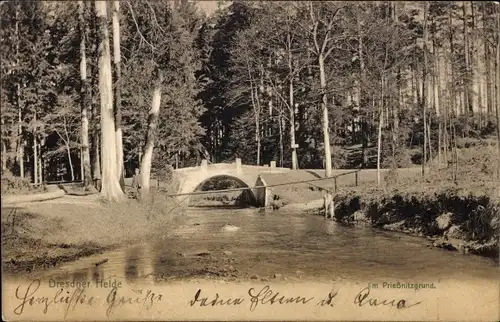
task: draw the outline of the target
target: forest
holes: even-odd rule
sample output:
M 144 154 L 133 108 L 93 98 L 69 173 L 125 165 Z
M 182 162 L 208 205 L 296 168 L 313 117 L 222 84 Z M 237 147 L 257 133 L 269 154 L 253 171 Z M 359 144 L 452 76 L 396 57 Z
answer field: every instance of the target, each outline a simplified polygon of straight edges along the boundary
M 457 163 L 457 147 L 479 145 L 489 152 L 475 160 L 493 166 L 485 170 L 490 177 L 500 178 L 500 8 L 497 2 L 453 1 L 369 2 L 315 1 L 223 1 L 213 15 L 205 15 L 193 0 L 125 0 L 121 1 L 10 1 L 0 3 L 1 20 L 1 113 L 2 175 L 38 185 L 46 182 L 81 181 L 89 188 L 99 183 L 101 194 L 110 200 L 119 200 L 123 195 L 124 179 L 140 168 L 147 191 L 150 178 L 163 178 L 175 168 L 199 165 L 203 158 L 213 163 L 230 162 L 239 157 L 244 164 L 263 165 L 275 160 L 278 166 L 296 169 L 324 169 L 327 177 L 333 169 L 423 167 L 434 164 L 451 167 Z

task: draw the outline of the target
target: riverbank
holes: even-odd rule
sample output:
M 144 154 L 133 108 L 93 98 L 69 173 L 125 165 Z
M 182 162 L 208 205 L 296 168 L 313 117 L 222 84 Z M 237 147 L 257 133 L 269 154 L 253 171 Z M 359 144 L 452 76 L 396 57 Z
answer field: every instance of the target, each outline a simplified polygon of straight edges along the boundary
M 8 206 L 2 206 L 2 264 L 4 272 L 14 274 L 25 274 L 33 271 L 55 266 L 61 263 L 96 254 L 142 240 L 156 233 L 155 228 L 159 226 L 166 227 L 165 223 L 175 223 L 175 216 L 184 211 L 184 205 L 175 203 L 161 196 L 161 194 L 152 193 L 143 203 L 133 199 L 128 199 L 120 203 L 112 204 L 99 200 L 97 195 L 81 197 L 66 196 L 57 200 L 25 204 L 16 207 Z
M 466 185 L 458 185 L 451 183 L 438 185 L 416 179 L 411 183 L 407 182 L 393 187 L 386 187 L 382 189 L 362 187 L 352 187 L 340 189 L 335 195 L 335 220 L 343 224 L 353 226 L 370 226 L 374 228 L 404 233 L 429 239 L 428 247 L 436 247 L 484 256 L 497 258 L 499 253 L 500 199 L 494 185 L 490 185 L 483 183 L 470 183 Z M 283 192 L 277 199 L 282 201 L 281 211 L 295 211 L 299 210 L 314 214 L 322 215 L 323 199 L 315 199 L 306 203 L 288 203 L 295 198 L 295 191 L 291 196 Z

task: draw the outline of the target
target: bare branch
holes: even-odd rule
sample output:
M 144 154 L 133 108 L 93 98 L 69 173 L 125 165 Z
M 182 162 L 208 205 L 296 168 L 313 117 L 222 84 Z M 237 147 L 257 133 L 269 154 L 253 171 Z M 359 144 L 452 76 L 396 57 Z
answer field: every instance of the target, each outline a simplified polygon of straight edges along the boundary
M 277 89 L 277 87 L 269 76 L 270 75 L 266 75 L 274 90 L 274 91 L 279 97 L 288 109 L 291 110 L 290 106 L 288 102 L 281 94 Z
M 125 1 L 127 4 L 131 12 L 132 18 L 136 27 L 136 29 L 141 39 L 141 41 L 143 41 L 149 45 L 152 49 L 152 50 L 156 50 L 156 49 L 152 44 L 147 41 L 140 31 L 140 29 L 136 20 L 133 9 L 129 1 Z
M 311 1 L 310 3 L 310 16 L 311 20 L 314 25 L 312 34 L 314 43 L 316 50 L 316 54 L 318 54 L 319 55 L 321 53 L 317 38 L 318 24 L 319 24 L 315 19 L 313 9 L 313 5 Z
M 153 8 L 149 2 L 150 1 L 145 1 L 149 7 L 153 15 L 154 20 L 157 26 L 162 33 L 166 33 L 161 27 L 157 20 L 157 19 L 154 8 Z
M 327 27 L 324 40 L 322 45 L 321 52 L 321 53 L 325 53 L 324 52 L 328 43 L 330 39 L 330 33 L 333 27 L 334 20 L 341 8 L 337 8 L 330 20 Z M 328 54 L 332 51 L 330 50 L 329 49 Z M 327 56 L 328 55 L 325 55 L 325 59 Z

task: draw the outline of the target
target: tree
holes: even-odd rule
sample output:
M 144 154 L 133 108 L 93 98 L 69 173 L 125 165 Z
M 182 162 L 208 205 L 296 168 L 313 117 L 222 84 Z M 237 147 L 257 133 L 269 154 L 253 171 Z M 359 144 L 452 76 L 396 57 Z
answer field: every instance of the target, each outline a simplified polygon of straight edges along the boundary
M 84 185 L 88 190 L 92 184 L 89 143 L 89 123 L 88 116 L 90 108 L 90 100 L 91 90 L 89 82 L 87 78 L 87 69 L 86 48 L 87 34 L 85 14 L 85 5 L 83 1 L 78 1 L 79 27 L 81 40 L 80 41 L 80 65 L 81 85 L 80 89 L 81 119 L 81 139 L 82 153 L 83 173 L 83 181 Z
M 113 108 L 113 101 L 112 82 L 109 34 L 107 24 L 107 10 L 105 1 L 95 1 L 95 5 L 100 44 L 99 45 L 99 88 L 101 111 L 100 115 L 101 121 L 101 149 L 102 171 L 102 180 L 101 195 L 109 201 L 117 201 L 123 198 L 124 195 L 119 183 L 116 156 L 116 149 L 115 128 Z
M 176 3 L 171 7 L 166 6 L 167 1 L 150 3 L 145 1 L 143 6 L 128 5 L 123 26 L 124 69 L 123 80 L 128 79 L 123 88 L 124 146 L 128 150 L 127 162 L 139 166 L 143 177 L 144 192 L 148 192 L 150 176 L 159 176 L 166 165 L 171 164 L 179 153 L 186 156 L 197 152 L 199 136 L 203 134 L 198 121 L 201 111 L 199 102 L 195 100 L 199 88 L 194 76 L 197 57 L 194 48 L 195 31 L 198 25 L 197 15 L 190 3 Z
M 311 28 L 306 29 L 311 35 L 314 46 L 311 49 L 316 56 L 319 68 L 319 72 L 321 95 L 322 99 L 321 106 L 323 117 L 322 121 L 323 127 L 324 161 L 325 176 L 329 178 L 332 174 L 332 159 L 330 143 L 330 135 L 328 105 L 327 92 L 326 94 L 327 84 L 325 65 L 325 61 L 331 53 L 334 48 L 332 45 L 332 35 L 337 15 L 342 8 L 334 7 L 334 3 L 328 3 L 314 4 L 314 2 L 310 2 L 309 5 Z M 321 9 L 322 14 L 315 10 Z
M 119 1 L 112 1 L 113 8 L 112 21 L 113 30 L 112 34 L 113 44 L 113 63 L 115 79 L 114 94 L 114 115 L 115 129 L 116 149 L 117 169 L 117 173 L 121 188 L 124 189 L 124 166 L 123 162 L 124 156 L 123 157 L 122 131 L 121 90 L 122 86 L 121 71 L 121 62 L 120 39 L 120 10 Z
M 498 151 L 497 166 L 497 178 L 500 179 L 500 5 L 497 4 L 496 7 L 496 40 L 496 58 L 495 62 L 496 76 L 495 88 L 496 98 L 496 112 L 497 130 L 496 128 L 497 136 L 497 147 Z
M 294 64 L 294 51 L 297 51 L 297 39 L 297 31 L 292 28 L 296 14 L 292 8 L 288 8 L 284 6 L 280 6 L 278 7 L 283 14 L 281 19 L 277 19 L 275 26 L 280 32 L 277 40 L 279 47 L 278 52 L 285 51 L 288 70 L 288 103 L 285 99 L 283 102 L 288 108 L 289 115 L 289 119 L 291 155 L 291 168 L 294 170 L 298 169 L 298 163 L 296 143 L 295 106 L 295 95 L 294 80 L 300 69 L 296 71 L 297 64 Z M 283 98 L 278 91 L 275 84 L 273 87 L 278 97 Z M 309 58 L 305 63 L 309 65 Z M 284 28 L 280 28 L 280 25 L 284 26 Z M 271 13 L 276 13 L 275 11 Z
M 80 147 L 78 143 L 78 133 L 80 133 L 80 140 L 82 130 L 81 117 L 79 117 L 78 110 L 75 108 L 73 103 L 76 99 L 74 96 L 61 94 L 58 98 L 54 111 L 51 113 L 45 114 L 42 120 L 45 125 L 45 131 L 56 134 L 60 140 L 57 145 L 56 149 L 48 152 L 47 157 L 50 158 L 59 157 L 64 155 L 67 159 L 71 181 L 75 181 L 75 172 L 73 159 L 72 155 L 74 150 Z
M 250 2 L 234 1 L 227 7 L 218 12 L 205 26 L 205 31 L 210 38 L 209 42 L 210 52 L 202 67 L 202 71 L 210 71 L 199 76 L 206 76 L 206 84 L 197 98 L 202 100 L 205 108 L 201 121 L 205 129 L 204 143 L 208 148 L 213 163 L 234 158 L 233 150 L 228 149 L 230 140 L 233 120 L 237 119 L 241 114 L 234 110 L 227 100 L 229 88 L 232 77 L 230 66 L 231 56 L 231 50 L 235 44 L 235 39 L 237 32 L 248 27 L 252 10 Z
M 264 57 L 263 52 L 265 45 L 259 39 L 258 30 L 254 28 L 240 31 L 235 38 L 235 44 L 231 51 L 230 70 L 232 77 L 231 81 L 228 87 L 227 100 L 234 110 L 236 115 L 246 114 L 246 110 L 251 106 L 253 122 L 252 126 L 253 136 L 251 147 L 253 151 L 248 153 L 255 156 L 252 161 L 257 165 L 261 165 L 261 158 L 262 126 L 261 122 L 262 114 L 261 102 L 263 99 L 263 61 Z M 232 129 L 235 132 L 239 129 Z
M 161 101 L 161 88 L 163 80 L 161 74 L 159 74 L 154 88 L 151 108 L 149 112 L 148 125 L 148 129 L 145 136 L 141 162 L 141 174 L 143 186 L 142 187 L 144 193 L 148 193 L 150 188 L 150 179 L 152 162 L 154 145 L 155 141 L 155 137 L 159 114 Z M 161 73 L 158 70 L 157 73 Z
M 423 131 L 424 135 L 423 146 L 423 153 L 422 172 L 422 176 L 425 176 L 425 168 L 427 160 L 427 138 L 428 140 L 427 131 L 427 103 L 428 91 L 427 93 L 428 85 L 427 79 L 428 75 L 428 62 L 427 53 L 428 31 L 427 27 L 428 15 L 428 6 L 427 1 L 424 1 L 424 21 L 423 34 L 424 32 L 423 49 L 424 60 L 423 71 L 423 83 L 422 98 L 421 102 L 423 117 Z

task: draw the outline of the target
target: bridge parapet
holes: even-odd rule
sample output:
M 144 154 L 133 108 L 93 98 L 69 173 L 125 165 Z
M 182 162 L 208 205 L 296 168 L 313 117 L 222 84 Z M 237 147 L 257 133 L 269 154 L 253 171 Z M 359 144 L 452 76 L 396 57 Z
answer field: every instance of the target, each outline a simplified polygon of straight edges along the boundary
M 233 171 L 239 174 L 243 174 L 248 171 L 255 173 L 261 172 L 264 173 L 279 173 L 292 171 L 288 168 L 284 168 L 276 167 L 276 161 L 271 161 L 269 165 L 260 166 L 254 165 L 246 165 L 242 164 L 240 158 L 236 158 L 234 163 L 226 163 L 208 164 L 208 160 L 202 160 L 201 165 L 199 166 L 190 167 L 182 168 L 174 170 L 175 173 L 188 173 L 206 171 L 210 171 L 215 169 L 229 171 Z

